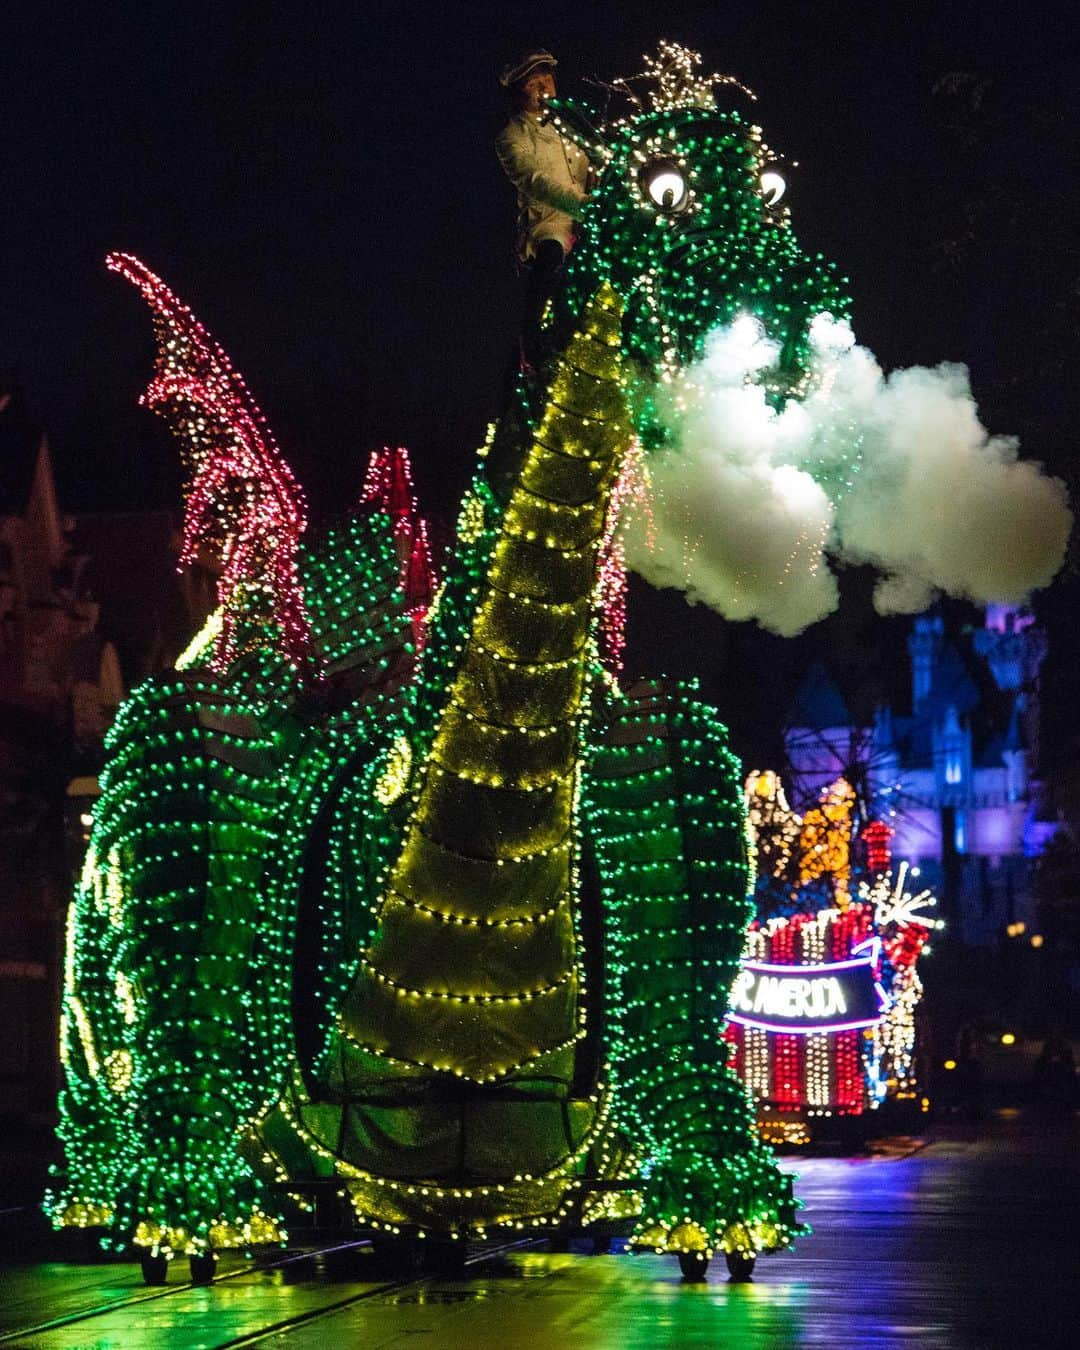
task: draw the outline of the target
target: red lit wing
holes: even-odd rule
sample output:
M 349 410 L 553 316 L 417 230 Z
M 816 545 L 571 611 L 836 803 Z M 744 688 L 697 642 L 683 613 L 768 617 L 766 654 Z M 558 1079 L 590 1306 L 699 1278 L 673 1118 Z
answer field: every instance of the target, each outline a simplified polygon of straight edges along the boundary
M 109 253 L 106 265 L 136 285 L 152 311 L 157 345 L 155 373 L 140 402 L 164 417 L 180 440 L 189 470 L 180 566 L 191 563 L 203 548 L 219 557 L 222 569 L 217 589 L 224 620 L 215 646 L 214 665 L 223 670 L 237 654 L 236 618 L 241 607 L 262 607 L 284 655 L 301 670 L 310 665 L 310 634 L 297 567 L 297 550 L 307 521 L 303 492 L 283 459 L 262 414 L 237 371 L 207 329 L 152 271 L 131 254 Z
M 384 512 L 392 519 L 395 544 L 401 564 L 400 582 L 418 651 L 425 642 L 425 621 L 438 585 L 426 520 L 418 511 L 408 451 L 402 447 L 385 447 L 371 453 L 365 476 L 361 501 Z

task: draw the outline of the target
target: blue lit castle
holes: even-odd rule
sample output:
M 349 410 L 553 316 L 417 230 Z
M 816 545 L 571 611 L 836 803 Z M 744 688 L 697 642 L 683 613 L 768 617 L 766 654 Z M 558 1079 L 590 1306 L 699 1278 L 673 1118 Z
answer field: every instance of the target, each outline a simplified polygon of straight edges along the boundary
M 920 884 L 935 890 L 952 936 L 967 944 L 985 945 L 1011 932 L 1034 931 L 1029 866 L 1058 826 L 1039 818 L 1039 785 L 1033 777 L 1038 760 L 1039 672 L 1046 653 L 1046 636 L 1029 610 L 994 604 L 986 609 L 983 625 L 952 637 L 939 612 L 917 617 L 907 641 L 911 665 L 910 714 L 903 715 L 887 705 L 878 709 L 872 727 L 855 726 L 835 684 L 820 667 L 802 683 L 786 738 L 789 788 L 796 811 L 803 808 L 841 774 L 858 786 L 864 818 L 885 820 L 893 829 L 892 852 L 921 873 Z

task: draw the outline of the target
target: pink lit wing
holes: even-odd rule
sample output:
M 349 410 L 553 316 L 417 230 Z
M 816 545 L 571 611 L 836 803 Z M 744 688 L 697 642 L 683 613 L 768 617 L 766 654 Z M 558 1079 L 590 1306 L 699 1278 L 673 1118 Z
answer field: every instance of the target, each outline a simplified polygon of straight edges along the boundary
M 154 376 L 140 401 L 166 419 L 180 440 L 190 472 L 179 566 L 192 563 L 204 548 L 217 556 L 222 567 L 217 590 L 224 617 L 214 654 L 214 667 L 224 670 L 237 654 L 236 614 L 243 598 L 263 591 L 282 653 L 298 668 L 309 669 L 311 658 L 310 634 L 297 567 L 297 549 L 307 521 L 303 493 L 284 460 L 260 410 L 222 348 L 191 311 L 133 254 L 109 253 L 105 264 L 137 286 L 152 311 L 157 347 Z
M 418 652 L 422 649 L 426 638 L 426 619 L 438 585 L 426 519 L 419 513 L 408 451 L 403 447 L 385 447 L 370 454 L 361 499 L 363 503 L 387 513 L 393 523 L 394 539 L 401 564 L 400 583 Z

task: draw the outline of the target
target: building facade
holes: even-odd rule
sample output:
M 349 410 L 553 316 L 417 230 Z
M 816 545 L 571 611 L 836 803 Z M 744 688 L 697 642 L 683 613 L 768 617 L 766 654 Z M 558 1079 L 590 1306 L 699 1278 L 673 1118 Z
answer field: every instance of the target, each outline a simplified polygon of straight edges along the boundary
M 213 576 L 201 567 L 176 577 L 178 538 L 168 512 L 145 512 L 77 517 L 62 510 L 48 438 L 29 413 L 19 388 L 0 384 L 0 1028 L 0 1120 L 8 1138 L 40 1138 L 54 1116 L 59 1078 L 56 1028 L 62 966 L 63 929 L 75 870 L 80 864 L 103 751 L 103 738 L 128 687 L 171 661 L 213 603 Z

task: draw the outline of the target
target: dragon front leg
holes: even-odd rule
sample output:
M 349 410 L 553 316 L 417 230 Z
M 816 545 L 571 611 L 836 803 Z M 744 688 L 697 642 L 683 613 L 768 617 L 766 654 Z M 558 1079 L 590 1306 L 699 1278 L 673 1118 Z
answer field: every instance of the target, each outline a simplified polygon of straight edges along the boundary
M 110 736 L 111 761 L 103 778 L 88 860 L 70 919 L 63 1019 L 68 1083 L 59 1127 L 66 1154 L 65 1172 L 51 1211 L 57 1225 L 105 1227 L 108 1240 L 122 1247 L 127 1242 L 167 1255 L 272 1240 L 280 1236 L 262 1182 L 248 1158 L 242 1136 L 272 1078 L 275 1035 L 265 1012 L 275 992 L 265 990 L 267 949 L 278 914 L 270 912 L 260 886 L 277 804 L 277 732 L 255 724 L 249 698 L 205 671 L 190 671 L 146 683 L 127 701 Z M 285 1023 L 279 1010 L 277 1040 Z
M 738 968 L 749 911 L 744 821 L 738 767 L 714 712 L 679 688 L 643 684 L 609 709 L 610 719 L 590 763 L 586 784 L 589 830 L 601 886 L 608 937 L 605 998 L 618 1123 L 644 1160 L 643 1208 L 634 1243 L 654 1250 L 708 1255 L 717 1250 L 746 1257 L 785 1246 L 800 1231 L 790 1181 L 756 1133 L 752 1106 L 730 1066 L 721 1033 L 729 989 Z

